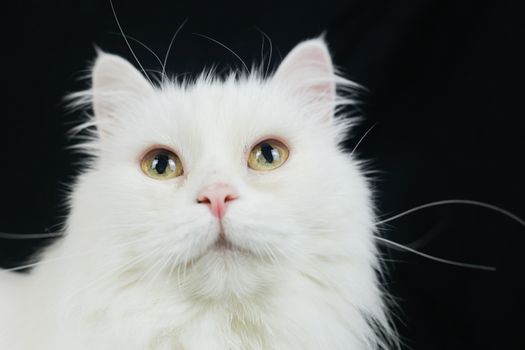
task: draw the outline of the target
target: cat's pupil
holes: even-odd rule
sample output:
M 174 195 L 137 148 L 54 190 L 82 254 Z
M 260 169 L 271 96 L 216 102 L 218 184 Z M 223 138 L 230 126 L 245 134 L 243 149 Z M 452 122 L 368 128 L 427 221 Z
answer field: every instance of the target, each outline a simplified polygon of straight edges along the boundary
M 170 159 L 168 155 L 163 153 L 159 153 L 154 159 L 152 163 L 152 167 L 156 170 L 158 174 L 164 174 L 168 165 L 172 165 L 170 163 Z
M 261 151 L 263 156 L 268 163 L 273 163 L 274 159 L 274 148 L 270 145 L 266 143 L 263 143 L 261 146 Z

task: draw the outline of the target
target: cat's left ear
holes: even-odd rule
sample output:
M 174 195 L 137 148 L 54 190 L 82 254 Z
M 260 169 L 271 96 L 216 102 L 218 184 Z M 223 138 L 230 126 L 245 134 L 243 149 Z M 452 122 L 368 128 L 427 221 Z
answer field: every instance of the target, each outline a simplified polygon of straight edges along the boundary
M 299 97 L 304 99 L 305 103 L 309 103 L 321 109 L 326 118 L 331 120 L 334 114 L 336 95 L 336 77 L 330 54 L 325 42 L 322 38 L 318 38 L 305 41 L 294 47 L 292 51 L 288 54 L 280 65 L 272 80 L 285 87 Z
M 128 103 L 153 93 L 154 91 L 153 87 L 139 71 L 130 63 L 119 56 L 105 53 L 97 49 L 98 56 L 92 69 L 92 100 L 94 113 L 100 133 L 105 133 L 104 126 L 119 116 L 119 110 Z

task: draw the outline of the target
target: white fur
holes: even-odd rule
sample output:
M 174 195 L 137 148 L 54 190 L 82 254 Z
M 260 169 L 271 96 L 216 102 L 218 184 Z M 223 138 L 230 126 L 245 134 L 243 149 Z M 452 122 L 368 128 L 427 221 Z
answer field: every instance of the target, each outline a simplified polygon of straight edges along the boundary
M 338 147 L 349 123 L 333 116 L 339 105 L 352 102 L 335 95 L 335 84 L 351 85 L 335 75 L 324 41 L 316 39 L 301 43 L 289 54 L 273 78 L 263 79 L 257 73 L 220 79 L 206 73 L 192 83 L 169 82 L 154 88 L 129 63 L 116 56 L 100 53 L 93 70 L 93 89 L 75 96 L 78 104 L 92 100 L 99 136 L 82 146 L 96 157 L 74 186 L 70 199 L 71 213 L 66 226 L 66 236 L 42 254 L 41 264 L 28 275 L 0 274 L 0 349 L 25 350 L 183 349 L 187 350 L 258 349 L 369 349 L 388 348 L 393 335 L 388 322 L 377 276 L 379 266 L 375 244 L 370 189 L 357 162 Z M 222 181 L 234 187 L 240 198 L 230 203 L 223 222 L 226 234 L 241 250 L 229 251 L 213 249 L 220 225 L 206 206 L 195 201 L 201 187 Z M 155 144 L 171 148 L 181 157 L 185 175 L 164 182 L 146 177 L 139 168 L 140 156 Z M 246 157 L 252 146 L 265 137 L 277 137 L 290 147 L 289 159 L 282 167 L 266 173 L 247 168 Z

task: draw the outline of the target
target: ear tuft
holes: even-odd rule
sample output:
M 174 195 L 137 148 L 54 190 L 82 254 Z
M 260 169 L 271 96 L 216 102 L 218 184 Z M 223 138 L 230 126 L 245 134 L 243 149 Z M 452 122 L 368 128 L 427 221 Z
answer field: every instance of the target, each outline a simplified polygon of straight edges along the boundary
M 325 41 L 320 38 L 305 41 L 297 45 L 284 59 L 274 76 L 273 81 L 289 87 L 296 93 L 305 96 L 309 102 L 323 104 L 333 107 L 326 111 L 330 119 L 333 116 L 336 93 L 336 78 L 331 58 Z

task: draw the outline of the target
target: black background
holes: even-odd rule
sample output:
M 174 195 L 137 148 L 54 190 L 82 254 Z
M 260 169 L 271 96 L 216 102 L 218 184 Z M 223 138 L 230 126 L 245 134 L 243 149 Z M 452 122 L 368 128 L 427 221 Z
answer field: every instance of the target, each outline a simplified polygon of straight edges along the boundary
M 361 97 L 364 121 L 347 142 L 350 150 L 369 127 L 378 123 L 358 148 L 359 157 L 371 160 L 372 167 L 379 171 L 375 183 L 379 213 L 384 217 L 426 202 L 452 198 L 463 198 L 490 202 L 525 217 L 524 194 L 525 109 L 523 96 L 525 34 L 522 9 L 507 1 L 445 1 L 441 0 L 383 1 L 354 0 L 343 2 L 240 2 L 236 3 L 156 1 L 115 1 L 115 7 L 125 32 L 147 44 L 162 57 L 175 30 L 188 17 L 188 22 L 176 39 L 168 65 L 168 73 L 198 72 L 205 66 L 240 66 L 234 56 L 222 47 L 193 33 L 208 35 L 226 44 L 249 63 L 260 60 L 262 35 L 255 27 L 262 29 L 273 41 L 272 67 L 298 42 L 325 32 L 336 63 L 348 77 L 369 88 Z M 63 207 L 64 187 L 82 167 L 82 157 L 65 149 L 72 142 L 65 137 L 69 128 L 81 117 L 81 113 L 66 114 L 61 99 L 67 93 L 88 87 L 81 79 L 95 55 L 93 45 L 134 60 L 122 37 L 110 33 L 118 31 L 108 0 L 98 1 L 56 1 L 22 2 L 2 8 L 1 82 L 2 86 L 0 185 L 1 200 L 0 232 L 29 233 L 54 231 L 67 213 Z M 525 228 L 505 217 L 485 209 L 458 205 L 423 210 L 391 223 L 383 232 L 387 238 L 406 244 L 416 241 L 415 247 L 427 253 L 454 260 L 496 266 L 497 273 L 460 268 L 430 261 L 411 254 L 383 248 L 389 272 L 384 284 L 397 300 L 396 322 L 407 349 L 525 349 L 523 331 L 524 289 L 519 286 L 524 266 Z M 0 239 L 0 262 L 3 267 L 17 266 L 43 242 Z M 131 43 L 145 68 L 160 69 L 152 55 L 135 42 Z

